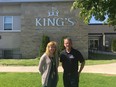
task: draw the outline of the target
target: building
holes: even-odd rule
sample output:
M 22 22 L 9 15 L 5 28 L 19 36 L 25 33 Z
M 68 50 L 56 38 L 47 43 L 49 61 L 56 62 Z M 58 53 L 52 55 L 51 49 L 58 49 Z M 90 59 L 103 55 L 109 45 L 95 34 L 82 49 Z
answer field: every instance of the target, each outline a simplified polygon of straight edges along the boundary
M 70 7 L 72 6 L 73 0 L 0 0 L 0 58 L 36 58 L 38 55 L 39 48 L 43 34 L 49 36 L 51 40 L 54 40 L 58 42 L 59 44 L 60 39 L 64 36 L 69 36 L 72 38 L 75 49 L 76 48 L 80 51 L 81 51 L 84 57 L 87 58 L 88 56 L 88 32 L 89 26 L 84 24 L 81 19 L 80 21 L 78 18 L 78 16 L 79 10 L 77 10 L 70 12 Z
M 116 40 L 116 30 L 115 32 L 114 27 L 108 25 L 100 24 L 89 24 L 89 30 L 88 37 L 88 41 L 89 45 L 88 43 L 89 48 L 88 46 L 89 51 L 107 51 L 111 52 L 113 50 L 111 48 L 112 40 Z

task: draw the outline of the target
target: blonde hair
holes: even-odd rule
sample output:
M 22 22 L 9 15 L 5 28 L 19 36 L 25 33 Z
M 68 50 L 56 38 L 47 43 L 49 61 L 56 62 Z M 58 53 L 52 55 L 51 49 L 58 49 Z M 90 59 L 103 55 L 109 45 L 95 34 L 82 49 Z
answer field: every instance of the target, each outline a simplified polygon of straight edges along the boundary
M 50 46 L 54 46 L 55 47 L 55 51 L 53 55 L 55 56 L 57 47 L 57 43 L 55 41 L 51 41 L 47 44 L 45 53 L 49 56 L 50 56 L 49 46 L 50 48 Z

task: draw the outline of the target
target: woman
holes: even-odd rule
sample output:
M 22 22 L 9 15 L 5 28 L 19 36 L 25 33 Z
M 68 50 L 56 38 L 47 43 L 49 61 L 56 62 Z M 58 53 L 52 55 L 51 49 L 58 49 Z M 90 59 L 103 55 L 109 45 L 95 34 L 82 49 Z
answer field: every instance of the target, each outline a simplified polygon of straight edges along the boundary
M 45 87 L 56 87 L 57 86 L 58 78 L 58 69 L 57 71 L 58 65 L 58 57 L 56 55 L 56 42 L 54 41 L 52 41 L 48 43 L 46 49 L 45 53 L 41 56 L 39 64 L 39 71 L 42 76 L 42 86 Z

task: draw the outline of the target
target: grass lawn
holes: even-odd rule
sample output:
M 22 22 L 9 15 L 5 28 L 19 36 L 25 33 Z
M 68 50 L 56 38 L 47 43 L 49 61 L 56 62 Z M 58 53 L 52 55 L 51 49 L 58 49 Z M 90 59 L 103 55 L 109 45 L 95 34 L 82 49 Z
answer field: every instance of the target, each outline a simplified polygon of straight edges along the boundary
M 39 63 L 39 59 L 35 58 L 37 59 L 0 59 L 0 65 L 7 65 L 5 66 L 10 65 L 11 65 L 20 66 L 18 65 L 23 66 L 37 66 Z
M 37 59 L 0 59 L 0 65 L 11 66 L 37 66 L 39 64 L 39 60 Z M 90 59 L 86 60 L 86 65 L 91 65 L 104 64 L 112 63 L 116 63 L 116 59 L 106 60 L 97 60 Z
M 94 65 L 105 64 L 116 63 L 116 59 L 111 59 L 113 60 L 86 60 L 86 65 Z
M 0 87 L 42 87 L 41 84 L 41 77 L 39 73 L 0 73 Z M 80 77 L 80 87 L 116 87 L 116 81 L 115 83 L 116 79 L 116 75 L 114 76 L 110 75 L 98 74 L 93 74 L 89 73 L 91 74 L 86 73 L 82 73 Z M 62 73 L 59 73 L 59 79 L 58 86 L 56 87 L 63 87 L 62 77 Z
M 86 65 L 91 65 L 104 64 L 112 63 L 116 63 L 116 54 L 115 56 L 111 55 L 103 54 L 95 54 L 97 53 L 89 55 L 92 57 L 86 60 Z M 33 59 L 0 59 L 0 65 L 7 65 L 5 66 L 9 65 L 22 66 L 37 66 L 39 62 L 39 59 L 37 58 Z

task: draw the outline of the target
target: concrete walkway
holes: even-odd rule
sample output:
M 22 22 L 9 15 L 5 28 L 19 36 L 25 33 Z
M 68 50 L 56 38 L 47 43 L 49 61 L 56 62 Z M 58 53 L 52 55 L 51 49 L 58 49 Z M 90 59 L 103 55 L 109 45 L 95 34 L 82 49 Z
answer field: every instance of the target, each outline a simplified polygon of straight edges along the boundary
M 110 63 L 112 64 L 107 64 L 97 65 L 93 65 L 85 66 L 82 72 L 85 73 L 85 72 L 88 73 L 97 73 L 110 74 L 115 74 L 116 76 L 116 63 Z M 38 72 L 38 67 L 36 66 L 0 66 L 0 72 Z M 59 66 L 58 70 L 59 72 L 63 72 L 63 70 L 61 66 Z
M 83 71 L 83 72 L 90 73 L 97 73 L 110 74 L 115 74 L 116 76 L 116 63 L 112 63 L 110 64 L 105 64 L 99 65 L 85 66 L 84 70 Z

